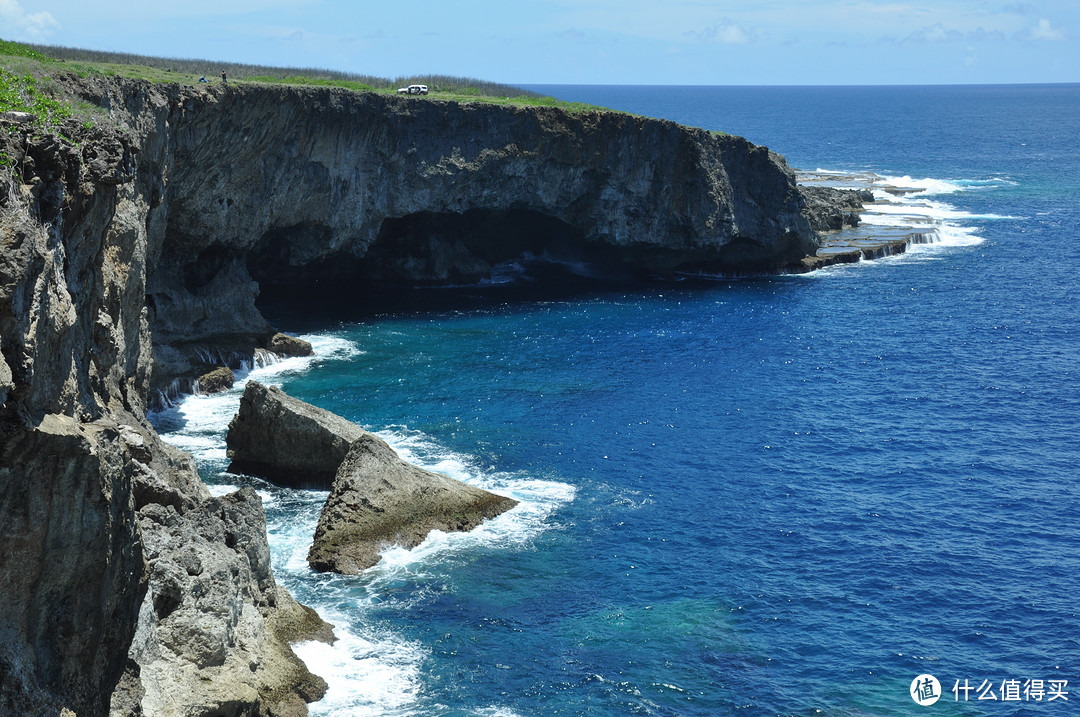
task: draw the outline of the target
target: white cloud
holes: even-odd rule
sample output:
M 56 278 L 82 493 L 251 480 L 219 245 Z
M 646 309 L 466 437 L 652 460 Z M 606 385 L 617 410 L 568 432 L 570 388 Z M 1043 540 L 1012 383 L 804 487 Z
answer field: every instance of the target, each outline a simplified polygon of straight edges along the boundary
M 59 30 L 61 26 L 49 12 L 40 12 L 29 14 L 23 9 L 17 0 L 0 0 L 0 24 L 3 28 L 3 36 L 7 39 L 35 42 L 42 42 Z
M 935 23 L 934 25 L 920 29 L 910 34 L 905 40 L 905 42 L 928 43 L 958 41 L 964 38 L 964 34 L 954 30 L 945 28 L 942 23 Z
M 747 30 L 726 17 L 699 31 L 689 33 L 700 40 L 708 42 L 717 42 L 725 44 L 748 44 L 756 39 L 756 33 L 752 30 Z
M 1026 32 L 1024 38 L 1037 41 L 1060 41 L 1066 39 L 1066 34 L 1065 29 L 1054 27 L 1048 19 L 1040 19 L 1037 25 Z
M 941 22 L 916 30 L 903 38 L 902 42 L 916 44 L 934 43 L 987 42 L 1002 41 L 1006 39 L 1006 34 L 998 30 L 989 30 L 979 27 L 962 31 L 954 28 L 947 27 Z M 881 42 L 891 42 L 896 41 L 891 37 L 883 37 Z

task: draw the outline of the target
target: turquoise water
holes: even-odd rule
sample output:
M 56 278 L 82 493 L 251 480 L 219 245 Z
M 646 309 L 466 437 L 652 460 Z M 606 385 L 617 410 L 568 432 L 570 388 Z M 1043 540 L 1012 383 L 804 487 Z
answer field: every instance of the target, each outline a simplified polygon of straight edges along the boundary
M 189 398 L 179 409 L 154 417 L 172 440 L 193 451 L 216 491 L 252 481 L 266 501 L 277 578 L 339 626 L 337 646 L 301 645 L 298 651 L 332 687 L 314 715 L 758 715 L 1072 715 L 1080 694 L 1002 701 L 1003 680 L 1069 680 L 1063 691 L 1080 686 L 1080 487 L 1077 268 L 1080 264 L 1080 86 L 940 88 L 542 88 L 552 94 L 738 133 L 781 152 L 799 169 L 875 174 L 924 191 L 884 207 L 867 222 L 927 221 L 939 240 L 898 257 L 803 275 L 733 281 L 690 279 L 646 286 L 562 284 L 552 287 L 427 290 L 360 306 L 323 307 L 330 319 L 312 320 L 308 307 L 268 307 L 279 326 L 311 338 L 320 356 L 257 369 L 252 375 L 378 431 L 409 459 L 522 500 L 522 506 L 465 535 L 435 535 L 414 551 L 393 550 L 360 578 L 312 574 L 303 561 L 324 493 L 285 490 L 225 473 L 223 433 L 239 395 Z M 907 693 L 912 679 L 925 672 L 939 678 L 944 694 L 936 706 L 920 708 Z M 999 700 L 977 700 L 984 679 Z

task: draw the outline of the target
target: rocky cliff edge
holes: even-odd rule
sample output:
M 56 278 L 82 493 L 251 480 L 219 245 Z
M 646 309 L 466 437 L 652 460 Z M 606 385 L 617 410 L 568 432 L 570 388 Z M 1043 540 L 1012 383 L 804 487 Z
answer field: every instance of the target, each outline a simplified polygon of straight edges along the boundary
M 740 272 L 781 269 L 817 246 L 792 174 L 780 156 L 742 139 L 623 114 L 493 107 L 317 89 L 270 87 L 195 88 L 116 79 L 67 80 L 74 92 L 108 110 L 112 129 L 71 124 L 54 133 L 19 124 L 0 131 L 0 527 L 0 713 L 104 715 L 300 715 L 323 686 L 291 653 L 289 640 L 329 636 L 326 627 L 273 582 L 261 508 L 251 491 L 211 499 L 187 456 L 162 443 L 144 418 L 150 401 L 180 376 L 190 380 L 216 365 L 248 361 L 269 347 L 274 333 L 254 302 L 260 291 L 273 294 L 320 283 L 459 283 L 483 279 L 497 264 L 524 256 L 588 261 L 659 273 L 688 269 Z

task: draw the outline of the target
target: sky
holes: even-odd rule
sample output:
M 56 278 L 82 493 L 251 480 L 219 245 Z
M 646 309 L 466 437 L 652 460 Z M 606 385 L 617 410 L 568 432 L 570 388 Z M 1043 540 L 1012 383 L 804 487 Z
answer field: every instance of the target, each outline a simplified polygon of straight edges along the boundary
M 1080 82 L 1080 0 L 989 0 L 541 0 L 378 1 L 358 0 L 0 0 L 0 38 L 102 50 L 277 66 L 325 68 L 389 78 L 429 74 L 452 75 L 515 84 L 827 85 L 1035 83 Z

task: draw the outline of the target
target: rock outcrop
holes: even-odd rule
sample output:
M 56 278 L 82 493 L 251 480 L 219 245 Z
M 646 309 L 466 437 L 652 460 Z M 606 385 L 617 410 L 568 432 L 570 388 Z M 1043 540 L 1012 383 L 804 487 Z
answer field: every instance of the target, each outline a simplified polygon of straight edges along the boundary
M 306 700 L 318 699 L 323 684 L 292 654 L 290 640 L 328 637 L 326 628 L 273 581 L 260 502 L 251 492 L 214 499 L 207 492 L 190 457 L 163 443 L 144 418 L 150 389 L 152 345 L 146 290 L 153 246 L 162 242 L 153 189 L 161 164 L 160 146 L 150 137 L 128 137 L 72 124 L 63 131 L 78 144 L 49 133 L 0 132 L 0 152 L 14 164 L 17 172 L 0 171 L 0 531 L 0 715 L 77 714 L 81 717 L 143 715 L 302 715 Z
M 831 187 L 801 185 L 800 190 L 805 199 L 804 212 L 814 230 L 821 232 L 842 230 L 844 226 L 857 227 L 860 221 L 859 214 L 865 203 L 874 201 L 873 193 L 869 190 L 840 189 Z
M 378 563 L 381 549 L 391 545 L 413 548 L 433 530 L 448 532 L 471 530 L 484 520 L 499 515 L 515 506 L 518 501 L 479 489 L 443 475 L 427 471 L 401 460 L 389 445 L 373 434 L 366 434 L 353 443 L 335 478 L 331 493 L 321 513 L 308 559 L 314 570 L 356 574 Z
M 124 451 L 117 426 L 101 421 L 83 423 L 70 416 L 51 414 L 21 432 L 6 425 L 0 449 L 0 703 L 0 715 L 58 714 L 66 706 L 78 714 L 101 715 L 108 709 L 109 696 L 127 666 L 127 653 L 147 587 L 148 573 L 133 504 L 132 474 L 136 467 Z
M 615 112 L 567 113 L 559 109 L 421 100 L 327 88 L 236 86 L 188 87 L 98 78 L 72 83 L 86 99 L 111 108 L 113 117 L 159 150 L 160 164 L 147 177 L 155 230 L 147 247 L 154 259 L 147 283 L 147 304 L 154 341 L 192 356 L 195 348 L 230 340 L 265 348 L 270 329 L 255 304 L 257 295 L 286 296 L 300 287 L 345 287 L 348 293 L 383 284 L 469 283 L 489 277 L 494 266 L 524 257 L 591 263 L 624 272 L 663 273 L 684 270 L 742 273 L 776 271 L 814 251 L 818 238 L 805 217 L 794 175 L 781 156 L 741 138 Z
M 228 496 L 206 500 L 183 515 L 170 505 L 150 504 L 138 513 L 151 575 L 149 598 L 142 603 L 137 629 L 130 650 L 131 661 L 138 666 L 138 700 L 125 691 L 113 697 L 113 714 L 167 715 L 183 704 L 185 714 L 226 715 L 306 715 L 305 703 L 320 699 L 326 691 L 326 682 L 309 672 L 288 646 L 291 641 L 318 638 L 332 641 L 332 633 L 311 610 L 298 604 L 272 577 L 262 503 L 252 488 L 246 488 Z
M 353 442 L 367 433 L 358 426 L 337 415 L 287 395 L 279 388 L 250 381 L 246 384 L 237 413 L 230 423 L 226 438 L 231 471 L 259 476 L 281 485 L 329 489 Z
M 222 392 L 232 387 L 235 382 L 235 375 L 233 371 L 226 366 L 220 366 L 199 377 L 197 381 L 197 388 L 199 393 L 207 394 L 218 393 Z
M 312 345 L 308 342 L 302 339 L 279 332 L 273 335 L 269 340 L 268 345 L 268 349 L 275 354 L 281 356 L 301 357 L 306 356 L 312 356 L 314 353 Z
M 356 574 L 378 562 L 380 549 L 392 544 L 415 548 L 432 530 L 467 531 L 515 506 L 517 502 L 405 462 L 384 441 L 337 415 L 287 395 L 279 388 L 252 382 L 247 383 L 238 412 L 231 422 L 227 438 L 233 470 L 255 474 L 285 485 L 327 487 L 332 490 L 322 511 L 308 561 L 317 570 Z

